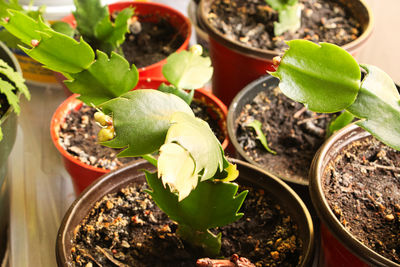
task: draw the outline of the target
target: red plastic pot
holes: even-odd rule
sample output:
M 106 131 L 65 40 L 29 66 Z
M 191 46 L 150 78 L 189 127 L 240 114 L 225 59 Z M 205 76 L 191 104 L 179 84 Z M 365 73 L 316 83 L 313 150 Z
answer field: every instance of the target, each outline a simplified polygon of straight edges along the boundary
M 65 117 L 73 110 L 78 110 L 82 106 L 82 102 L 76 98 L 78 94 L 73 94 L 64 101 L 57 109 L 53 115 L 50 127 L 50 131 L 53 143 L 62 156 L 65 167 L 72 179 L 74 187 L 76 193 L 79 194 L 94 181 L 101 176 L 110 171 L 105 169 L 94 167 L 83 162 L 69 154 L 60 144 L 58 135 L 61 124 L 65 121 Z M 194 98 L 203 100 L 210 108 L 211 116 L 214 118 L 220 117 L 219 123 L 225 134 L 225 139 L 221 146 L 225 149 L 228 145 L 229 141 L 226 128 L 227 107 L 211 93 L 202 89 L 196 90 L 196 91 Z M 165 80 L 159 79 L 152 79 L 148 78 L 146 79 L 140 79 L 135 89 L 144 89 L 148 88 L 155 89 Z
M 199 22 L 204 30 L 209 36 L 209 52 L 213 63 L 214 71 L 212 82 L 213 93 L 228 106 L 237 93 L 250 82 L 265 74 L 268 71 L 273 71 L 272 65 L 272 58 L 280 54 L 275 51 L 252 48 L 244 45 L 239 42 L 228 39 L 208 22 L 207 15 L 210 9 L 210 6 L 213 0 L 202 0 L 199 6 Z M 343 5 L 348 7 L 352 12 L 353 16 L 359 21 L 363 29 L 362 35 L 354 41 L 342 47 L 354 55 L 357 51 L 367 40 L 372 32 L 373 19 L 371 11 L 363 0 L 339 0 Z
M 365 245 L 357 239 L 343 226 L 329 206 L 322 188 L 322 176 L 324 171 L 332 160 L 336 158 L 349 143 L 360 141 L 371 136 L 369 133 L 354 124 L 351 124 L 340 130 L 329 138 L 323 145 L 315 156 L 309 172 L 310 184 L 310 193 L 313 205 L 321 221 L 321 251 L 322 253 L 319 266 L 333 267 L 340 266 L 388 266 L 399 267 L 400 265 L 380 255 Z
M 151 2 L 145 2 L 128 1 L 124 2 L 119 2 L 108 5 L 110 14 L 116 11 L 122 10 L 128 7 L 132 7 L 135 11 L 135 15 L 146 15 L 145 21 L 157 21 L 161 18 L 165 19 L 174 27 L 179 30 L 184 38 L 184 42 L 182 44 L 176 51 L 178 52 L 187 49 L 191 35 L 192 29 L 191 24 L 188 18 L 178 11 L 168 6 L 162 4 Z M 162 78 L 162 66 L 166 63 L 166 59 L 162 60 L 149 66 L 138 68 L 140 78 Z M 76 22 L 72 14 L 62 19 L 62 20 L 70 24 L 74 27 L 76 27 Z M 56 73 L 56 77 L 59 82 L 61 82 L 65 89 L 69 91 L 65 86 L 63 82 L 65 78 L 62 74 Z

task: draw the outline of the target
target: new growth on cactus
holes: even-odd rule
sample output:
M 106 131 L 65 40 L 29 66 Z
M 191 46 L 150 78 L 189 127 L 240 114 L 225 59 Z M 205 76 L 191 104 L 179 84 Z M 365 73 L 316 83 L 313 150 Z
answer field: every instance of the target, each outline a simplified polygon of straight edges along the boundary
M 281 35 L 287 31 L 295 31 L 300 28 L 301 24 L 301 9 L 298 0 L 265 0 L 268 5 L 279 13 L 279 22 L 274 22 L 274 32 L 275 36 Z
M 278 69 L 270 74 L 280 79 L 279 87 L 284 94 L 290 98 L 303 104 L 312 111 L 323 113 L 332 113 L 344 110 L 345 112 L 337 118 L 330 128 L 331 133 L 350 122 L 355 118 L 361 119 L 356 123 L 387 145 L 400 151 L 400 95 L 392 79 L 382 70 L 374 66 L 363 64 L 358 64 L 354 58 L 346 51 L 338 46 L 327 43 L 316 44 L 306 40 L 294 40 L 288 42 L 289 48 L 285 52 L 281 60 L 276 60 Z
M 229 224 L 244 215 L 238 212 L 247 194 L 247 190 L 237 194 L 238 185 L 232 182 L 238 175 L 238 170 L 225 159 L 223 149 L 207 123 L 195 117 L 188 104 L 193 93 L 186 93 L 183 89 L 193 90 L 202 86 L 210 79 L 212 72 L 210 60 L 201 56 L 197 46 L 190 51 L 170 55 L 162 72 L 171 85 L 162 84 L 160 90 L 143 89 L 130 91 L 138 83 L 138 72 L 134 65 L 130 66 L 123 57 L 113 52 L 110 56 L 98 50 L 94 53 L 91 47 L 82 39 L 78 42 L 70 37 L 54 31 L 40 20 L 36 21 L 17 11 L 10 11 L 10 18 L 0 23 L 26 45 L 22 49 L 30 56 L 52 70 L 63 73 L 68 79 L 65 83 L 72 92 L 80 94 L 80 99 L 87 104 L 95 106 L 102 112 L 96 114 L 97 121 L 109 131 L 101 143 L 107 146 L 124 149 L 118 156 L 142 156 L 159 169 L 157 173 L 146 172 L 146 179 L 151 189 L 149 193 L 155 202 L 170 218 L 178 223 L 178 233 L 180 237 L 210 256 L 218 255 L 221 245 L 221 234 L 212 234 L 209 229 Z M 152 156 L 155 152 L 159 154 L 158 159 Z M 165 92 L 175 92 L 184 99 L 174 94 Z

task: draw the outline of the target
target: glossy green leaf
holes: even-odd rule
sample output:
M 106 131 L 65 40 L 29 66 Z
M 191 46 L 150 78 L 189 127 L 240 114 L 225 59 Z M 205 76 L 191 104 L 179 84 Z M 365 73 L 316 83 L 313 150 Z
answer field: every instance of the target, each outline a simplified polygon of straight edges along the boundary
M 59 72 L 72 73 L 78 73 L 89 67 L 93 63 L 94 57 L 94 53 L 90 46 L 85 42 L 82 39 L 78 42 L 71 38 L 61 33 L 56 32 L 52 29 L 40 33 L 41 38 L 40 39 L 39 44 L 31 49 L 22 48 L 24 52 L 37 61 L 43 64 L 48 69 Z
M 19 47 L 17 46 L 23 44 L 19 41 L 20 40 L 13 35 L 3 28 L 0 28 L 0 41 L 1 41 L 6 44 L 6 46 L 12 49 L 15 49 Z
M 267 140 L 265 135 L 262 130 L 262 125 L 260 121 L 256 120 L 255 120 L 245 125 L 248 127 L 250 127 L 254 129 L 257 138 L 268 152 L 272 154 L 276 154 L 276 151 L 273 150 L 269 148 Z
M 370 132 L 376 137 L 384 143 L 400 151 L 400 96 L 394 83 L 388 75 L 380 69 L 376 67 L 368 65 L 361 65 L 368 72 L 362 83 L 359 94 L 354 104 L 347 109 L 356 116 L 363 119 L 357 123 L 359 126 Z
M 0 18 L 3 18 L 8 16 L 8 12 L 6 11 L 9 9 L 18 10 L 22 11 L 23 9 L 21 5 L 19 4 L 17 0 L 12 0 L 8 1 L 4 0 L 0 0 Z
M 173 220 L 186 226 L 190 226 L 193 229 L 203 231 L 209 229 L 226 225 L 235 221 L 244 215 L 238 212 L 247 194 L 247 190 L 237 194 L 238 185 L 234 183 L 206 181 L 199 183 L 195 190 L 193 190 L 189 196 L 183 200 L 179 202 L 176 194 L 170 192 L 169 188 L 164 188 L 161 179 L 158 179 L 157 174 L 146 172 L 146 178 L 151 190 L 149 193 L 158 206 Z
M 300 28 L 301 24 L 301 8 L 299 4 L 294 4 L 296 5 L 286 5 L 285 8 L 281 9 L 279 12 L 279 22 L 275 22 L 274 25 L 274 32 L 275 36 L 277 36 L 281 35 L 287 31 L 289 31 L 294 32 Z
M 9 19 L 8 22 L 0 21 L 0 25 L 4 27 L 6 30 L 19 39 L 25 44 L 32 46 L 31 43 L 32 40 L 41 40 L 41 34 L 39 33 L 50 29 L 50 27 L 44 23 L 41 19 L 35 20 L 27 15 L 23 12 L 14 10 L 10 10 L 8 14 Z
M 340 129 L 352 122 L 355 117 L 354 116 L 354 115 L 346 110 L 344 110 L 340 115 L 335 118 L 332 119 L 327 128 L 326 133 L 326 138 L 327 138 Z
M 317 112 L 331 113 L 340 111 L 351 105 L 356 99 L 360 85 L 361 72 L 358 64 L 352 56 L 343 49 L 333 44 L 323 43 L 319 45 L 303 40 L 294 40 L 288 42 L 289 48 L 285 53 L 276 72 L 270 73 L 281 80 L 279 86 L 282 92 L 290 98 L 294 100 L 305 104 L 308 109 Z
M 107 6 L 101 6 L 101 2 L 98 0 L 74 0 L 74 5 L 75 3 L 76 10 L 73 14 L 76 20 L 77 24 L 77 29 L 79 33 L 83 36 L 86 41 L 90 43 L 92 40 L 96 39 L 95 30 L 98 24 L 104 19 L 109 19 L 109 14 Z
M 213 71 L 210 58 L 201 56 L 191 52 L 187 51 L 180 51 L 182 52 L 170 54 L 167 59 L 167 63 L 163 67 L 162 71 L 164 76 L 167 80 L 169 82 L 178 88 L 189 89 L 195 89 L 203 87 L 211 78 Z
M 172 124 L 165 139 L 165 143 L 177 143 L 188 151 L 192 157 L 196 165 L 194 173 L 198 173 L 202 172 L 201 179 L 199 180 L 203 181 L 212 178 L 219 168 L 222 172 L 223 168 L 223 160 L 224 156 L 221 150 L 221 146 L 218 140 L 207 123 L 204 121 L 184 113 L 175 113 L 170 120 Z
M 189 106 L 181 99 L 175 95 L 162 93 L 156 90 L 146 89 L 141 90 L 135 90 L 127 93 L 122 96 L 109 101 L 101 105 L 106 114 L 112 114 L 115 128 L 116 136 L 113 140 L 103 143 L 104 145 L 119 148 L 127 148 L 119 156 L 138 156 L 155 152 L 159 149 L 164 142 L 168 130 L 171 125 L 171 119 L 173 114 L 180 111 L 195 117 Z
M 106 17 L 96 25 L 96 28 L 94 29 L 96 38 L 103 41 L 102 42 L 110 44 L 111 50 L 113 50 L 120 46 L 125 40 L 125 35 L 129 29 L 128 24 L 128 20 L 132 17 L 133 13 L 133 9 L 127 8 L 118 13 L 118 14 L 114 22 L 115 23 L 111 23 L 110 18 Z M 106 52 L 108 51 L 103 51 Z
M 193 95 L 186 93 L 185 91 L 178 88 L 172 85 L 168 85 L 164 83 L 163 83 L 159 86 L 158 90 L 162 92 L 169 93 L 173 94 L 179 97 L 184 100 L 184 101 L 190 105 Z
M 68 23 L 61 21 L 55 21 L 51 26 L 51 28 L 57 32 L 62 33 L 70 37 L 74 37 L 74 36 L 76 32 L 74 28 Z
M 112 53 L 110 58 L 104 53 L 98 50 L 97 53 L 97 59 L 88 69 L 76 74 L 71 74 L 73 81 L 66 81 L 65 83 L 72 92 L 80 94 L 79 99 L 86 103 L 91 104 L 98 105 L 116 97 L 118 97 L 129 91 L 135 87 L 138 81 L 138 71 L 134 65 L 130 66 L 128 62 L 122 57 L 116 53 Z

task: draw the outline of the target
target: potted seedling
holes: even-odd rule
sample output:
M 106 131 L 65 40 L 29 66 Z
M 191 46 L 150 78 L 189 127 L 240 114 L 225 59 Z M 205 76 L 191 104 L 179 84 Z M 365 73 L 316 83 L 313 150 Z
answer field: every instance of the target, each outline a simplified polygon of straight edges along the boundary
M 51 125 L 51 134 L 54 144 L 63 156 L 66 168 L 73 178 L 76 192 L 80 193 L 84 188 L 101 175 L 120 166 L 127 161 L 115 159 L 118 152 L 98 145 L 95 137 L 100 129 L 91 118 L 96 109 L 89 106 L 83 107 L 83 103 L 77 99 L 75 95 L 63 102 L 54 114 Z M 194 95 L 194 89 L 201 87 L 210 79 L 212 72 L 210 59 L 205 57 L 201 56 L 201 47 L 195 45 L 194 53 L 185 51 L 168 56 L 168 62 L 163 69 L 165 79 L 161 79 L 141 77 L 138 82 L 128 83 L 134 88 L 150 88 L 173 92 L 181 97 L 190 105 Z M 198 90 L 196 98 L 192 106 L 196 114 L 203 114 L 201 118 L 208 118 L 209 124 L 216 124 L 215 120 L 219 121 L 219 125 L 212 127 L 225 148 L 227 144 L 227 138 L 225 122 L 226 114 L 226 107 L 216 98 L 203 90 Z M 33 22 L 21 13 L 15 11 L 11 18 L 14 19 L 5 26 L 18 35 L 21 26 Z M 47 36 L 60 35 L 39 21 L 33 23 L 32 38 L 37 38 L 36 32 L 43 26 Z M 68 46 L 63 45 L 64 54 L 59 54 L 56 60 L 67 63 L 70 59 L 70 55 L 74 54 L 73 49 L 67 50 Z M 88 83 L 83 76 L 78 83 L 69 84 L 69 89 L 73 92 L 79 93 L 83 83 Z M 48 56 L 41 55 L 40 60 L 45 62 L 53 60 Z M 70 69 L 65 69 L 62 74 L 67 77 L 71 77 Z M 169 85 L 163 83 L 164 80 L 169 82 Z M 187 94 L 183 89 L 190 90 Z M 13 23 L 18 20 L 18 25 Z M 94 52 L 85 51 L 89 54 Z M 109 81 L 105 80 L 104 85 Z M 66 36 L 67 40 L 72 40 Z M 81 56 L 85 58 L 86 54 Z
M 6 245 L 7 236 L 6 231 L 8 220 L 8 189 L 6 176 L 7 172 L 8 157 L 11 151 L 15 141 L 17 129 L 17 116 L 20 112 L 19 99 L 21 94 L 25 95 L 29 100 L 30 95 L 21 74 L 21 69 L 16 59 L 8 48 L 4 44 L 0 42 L 0 241 L 0 258 L 2 258 Z
M 80 36 L 91 45 L 94 50 L 98 49 L 105 52 L 109 55 L 111 51 L 117 52 L 125 57 L 131 64 L 135 64 L 139 71 L 141 77 L 162 78 L 162 67 L 166 62 L 166 57 L 173 52 L 185 50 L 188 46 L 191 33 L 190 23 L 186 17 L 177 11 L 167 6 L 158 3 L 126 1 L 114 3 L 107 6 L 102 6 L 100 0 L 75 0 L 76 11 L 72 15 L 65 17 L 62 21 L 57 23 L 57 29 L 72 36 Z M 58 75 L 59 80 L 64 80 L 62 76 Z
M 302 38 L 319 42 L 330 42 L 342 46 L 353 54 L 365 43 L 372 31 L 372 13 L 362 0 L 344 1 L 331 1 L 319 0 L 313 1 L 289 0 L 269 1 L 265 0 L 251 1 L 234 0 L 230 1 L 216 0 L 201 1 L 199 8 L 199 19 L 210 39 L 209 48 L 215 71 L 212 83 L 213 92 L 228 106 L 236 94 L 247 84 L 265 74 L 267 70 L 272 71 L 272 58 L 278 55 L 282 49 L 286 47 L 284 40 L 298 39 Z
M 226 159 L 221 145 L 207 123 L 196 117 L 185 100 L 193 94 L 178 90 L 190 81 L 183 79 L 171 80 L 171 86 L 164 85 L 162 90 L 141 89 L 130 91 L 138 81 L 138 71 L 122 57 L 114 53 L 109 57 L 99 50 L 95 59 L 93 50 L 82 40 L 78 42 L 44 27 L 41 31 L 41 38 L 32 43 L 30 34 L 21 37 L 29 48 L 25 48 L 26 52 L 50 69 L 68 74 L 70 80 L 65 82 L 72 91 L 78 93 L 81 100 L 100 109 L 95 118 L 103 127 L 99 133 L 99 140 L 103 145 L 123 149 L 119 156 L 141 156 L 150 163 L 138 162 L 109 173 L 83 192 L 71 208 L 58 235 L 58 265 L 65 266 L 76 263 L 81 265 L 110 264 L 137 266 L 153 264 L 154 260 L 159 261 L 153 266 L 185 264 L 203 266 L 207 264 L 245 264 L 252 266 L 250 260 L 257 264 L 286 264 L 306 266 L 311 262 L 313 248 L 313 228 L 309 213 L 297 195 L 283 183 L 248 165 L 238 162 L 241 179 L 251 193 L 247 210 L 253 214 L 225 229 L 228 239 L 222 239 L 218 229 L 241 218 L 240 208 L 248 191 L 243 189 L 238 194 L 238 185 L 233 182 L 239 174 L 234 164 Z M 105 237 L 93 246 L 79 243 L 81 239 L 89 240 L 99 234 L 92 231 L 106 231 Z M 61 42 L 63 51 L 73 50 L 80 60 L 70 61 L 56 52 Z M 15 13 L 4 26 L 9 29 L 19 26 L 14 24 L 20 14 Z M 101 206 L 100 217 L 93 219 L 100 224 L 92 225 L 90 214 L 97 213 L 96 206 Z M 195 57 L 197 53 L 187 52 L 176 57 Z M 173 77 L 180 77 L 179 72 L 189 70 L 176 68 Z M 166 215 L 153 205 L 153 200 Z M 183 98 L 169 92 L 184 94 Z M 115 215 L 112 220 L 107 211 Z M 147 169 L 144 177 L 142 168 Z M 85 202 L 87 207 L 79 206 Z M 170 254 L 173 259 L 166 260 Z M 147 185 L 142 185 L 146 178 Z M 210 72 L 208 65 L 205 71 Z M 121 213 L 123 209 L 129 213 Z
M 400 95 L 394 83 L 388 75 L 378 68 L 370 65 L 359 65 L 350 54 L 335 45 L 324 43 L 319 45 L 304 41 L 298 40 L 288 42 L 289 48 L 280 60 L 275 61 L 279 67 L 272 74 L 281 80 L 279 86 L 288 97 L 305 104 L 308 109 L 318 112 L 329 113 L 345 110 L 335 119 L 330 128 L 333 133 L 354 119 L 359 119 L 356 123 L 337 132 L 324 144 L 315 157 L 310 173 L 310 191 L 314 206 L 322 222 L 322 240 L 326 266 L 348 265 L 355 266 L 379 265 L 384 266 L 399 266 L 400 261 L 395 248 L 398 246 L 399 198 L 397 193 L 400 187 L 398 180 L 399 175 L 400 143 Z

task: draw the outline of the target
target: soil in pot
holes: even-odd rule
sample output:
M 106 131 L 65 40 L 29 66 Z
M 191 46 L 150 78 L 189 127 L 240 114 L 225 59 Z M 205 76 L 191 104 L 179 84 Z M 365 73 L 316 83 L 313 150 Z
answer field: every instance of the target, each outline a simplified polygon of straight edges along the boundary
M 277 86 L 272 89 L 267 89 L 260 92 L 249 104 L 245 105 L 236 120 L 236 133 L 237 141 L 249 157 L 265 169 L 274 174 L 280 177 L 289 177 L 294 181 L 298 181 L 304 184 L 308 183 L 308 170 L 314 155 L 325 139 L 325 130 L 330 120 L 331 115 L 314 113 L 306 109 L 301 103 L 295 102 L 290 99 L 283 94 Z M 254 129 L 247 124 L 255 120 L 262 122 L 262 130 L 267 139 L 268 145 L 277 154 L 272 154 L 266 150 L 258 139 Z
M 100 145 L 97 140 L 97 135 L 101 128 L 94 120 L 93 116 L 96 111 L 96 109 L 83 104 L 79 109 L 71 111 L 65 118 L 65 122 L 61 124 L 59 135 L 59 141 L 61 145 L 68 153 L 77 158 L 84 163 L 95 167 L 110 170 L 118 168 L 127 163 L 137 159 L 138 158 L 120 158 L 116 156 L 122 149 L 114 149 Z M 197 117 L 207 121 L 221 143 L 225 140 L 225 135 L 215 119 L 207 112 L 209 108 L 207 105 L 199 100 L 194 99 L 192 102 L 191 107 Z
M 138 68 L 149 66 L 166 58 L 172 53 L 176 51 L 184 42 L 184 38 L 178 29 L 174 28 L 167 20 L 161 18 L 156 21 L 146 21 L 146 17 L 150 15 L 138 15 L 138 21 L 134 22 L 133 26 L 131 26 L 131 32 L 126 35 L 126 40 L 122 45 L 124 56 L 130 63 L 135 65 Z
M 196 259 L 200 257 L 195 255 L 175 234 L 177 226 L 155 205 L 144 190 L 147 185 L 136 185 L 122 189 L 116 193 L 107 195 L 96 204 L 89 214 L 75 230 L 72 251 L 72 266 L 86 266 L 91 262 L 95 266 L 158 266 L 195 266 Z M 222 232 L 222 254 L 228 258 L 235 253 L 250 260 L 257 266 L 296 266 L 301 259 L 300 254 L 302 244 L 297 234 L 298 230 L 290 217 L 261 190 L 246 188 L 251 189 L 242 208 L 245 216 L 233 224 L 218 229 Z
M 322 184 L 323 191 L 331 209 L 344 227 L 366 246 L 394 262 L 400 263 L 400 256 L 399 252 L 400 244 L 400 170 L 399 166 L 400 158 L 400 152 L 386 146 L 370 136 L 346 146 L 343 151 L 330 162 L 323 175 Z
M 305 39 L 317 42 L 328 42 L 336 44 L 340 46 L 355 40 L 362 32 L 361 25 L 352 17 L 350 12 L 336 1 L 324 0 L 298 0 L 302 6 L 301 23 L 301 28 L 293 33 L 287 32 L 280 36 L 274 36 L 274 22 L 278 20 L 278 13 L 269 7 L 264 0 L 255 0 L 251 1 L 243 0 L 215 0 L 211 6 L 208 18 L 212 25 L 228 38 L 239 42 L 244 45 L 256 48 L 280 51 L 287 46 L 283 40 L 301 39 Z

